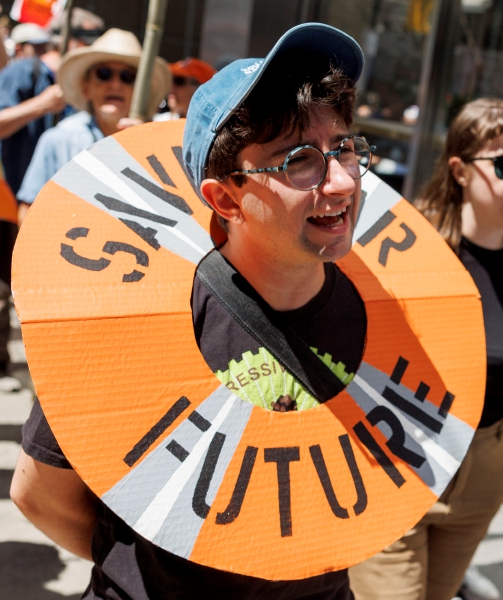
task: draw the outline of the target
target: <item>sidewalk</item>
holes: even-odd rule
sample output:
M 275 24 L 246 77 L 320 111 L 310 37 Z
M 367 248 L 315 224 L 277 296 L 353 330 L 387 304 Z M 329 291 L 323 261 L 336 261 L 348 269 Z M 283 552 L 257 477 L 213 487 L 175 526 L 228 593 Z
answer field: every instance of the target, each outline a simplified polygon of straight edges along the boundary
M 13 363 L 13 374 L 22 381 L 24 387 L 19 393 L 0 393 L 0 599 L 5 600 L 78 600 L 88 584 L 90 577 L 91 563 L 77 557 L 57 546 L 25 519 L 9 498 L 10 482 L 20 448 L 22 425 L 29 415 L 33 400 L 32 386 L 26 363 L 26 359 L 18 322 L 16 316 L 12 313 L 11 322 L 13 329 L 9 350 Z

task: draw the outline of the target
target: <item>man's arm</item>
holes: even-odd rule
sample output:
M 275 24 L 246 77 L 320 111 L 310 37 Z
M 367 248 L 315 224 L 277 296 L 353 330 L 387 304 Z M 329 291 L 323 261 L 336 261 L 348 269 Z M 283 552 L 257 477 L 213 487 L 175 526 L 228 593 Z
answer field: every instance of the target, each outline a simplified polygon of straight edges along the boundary
M 21 450 L 11 486 L 11 498 L 25 516 L 39 529 L 60 546 L 83 558 L 91 560 L 91 541 L 97 518 L 97 508 L 98 500 L 76 473 L 70 469 L 63 469 L 50 466 L 33 459 Z
M 0 139 L 4 139 L 12 135 L 32 121 L 50 113 L 55 115 L 64 109 L 65 105 L 61 88 L 57 83 L 48 87 L 38 95 L 16 105 L 5 108 L 0 111 Z

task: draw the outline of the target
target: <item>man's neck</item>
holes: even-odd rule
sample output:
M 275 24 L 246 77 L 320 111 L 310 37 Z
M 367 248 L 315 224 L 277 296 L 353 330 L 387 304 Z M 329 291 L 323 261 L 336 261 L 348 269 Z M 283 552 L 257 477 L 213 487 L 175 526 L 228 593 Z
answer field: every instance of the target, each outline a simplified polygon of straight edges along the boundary
M 231 263 L 273 309 L 281 311 L 293 310 L 302 307 L 314 297 L 321 289 L 325 280 L 325 273 L 323 263 L 309 263 L 304 265 L 292 264 L 281 264 L 268 257 L 261 256 L 257 253 L 242 251 L 228 241 L 220 250 L 221 254 Z

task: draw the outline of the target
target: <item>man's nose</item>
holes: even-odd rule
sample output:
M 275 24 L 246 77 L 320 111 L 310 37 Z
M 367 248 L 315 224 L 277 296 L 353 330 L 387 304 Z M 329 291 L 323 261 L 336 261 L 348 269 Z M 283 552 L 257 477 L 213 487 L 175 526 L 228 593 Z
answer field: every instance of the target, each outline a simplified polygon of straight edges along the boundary
M 120 87 L 124 85 L 122 81 L 118 72 L 114 72 L 112 77 L 110 81 L 109 82 L 110 85 L 116 88 Z
M 355 181 L 346 168 L 341 165 L 335 156 L 331 156 L 327 158 L 327 171 L 324 179 L 320 186 L 322 188 L 322 192 L 327 195 L 331 194 L 335 194 L 343 196 L 347 196 L 352 195 L 356 187 Z

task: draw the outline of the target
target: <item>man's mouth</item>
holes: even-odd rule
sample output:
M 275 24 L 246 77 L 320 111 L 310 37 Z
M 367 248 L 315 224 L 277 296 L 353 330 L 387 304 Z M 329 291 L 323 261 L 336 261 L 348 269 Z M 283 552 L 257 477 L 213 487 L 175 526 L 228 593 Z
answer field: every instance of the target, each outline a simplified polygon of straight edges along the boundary
M 333 227 L 343 225 L 347 206 L 339 210 L 314 216 L 307 219 L 310 223 L 318 226 L 327 227 Z
M 116 102 L 118 101 L 123 102 L 124 100 L 124 98 L 120 96 L 113 95 L 109 95 L 107 96 L 106 97 L 106 101 L 111 102 Z

